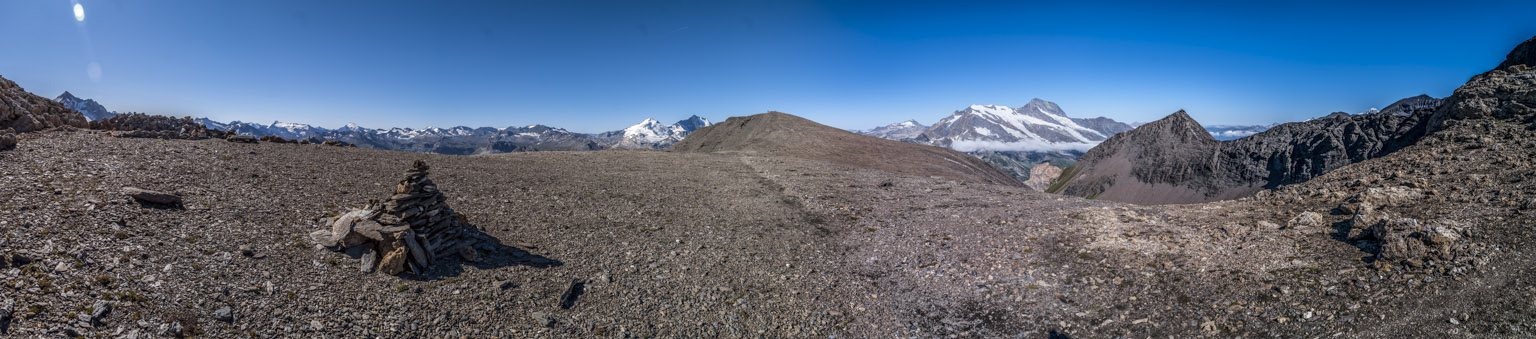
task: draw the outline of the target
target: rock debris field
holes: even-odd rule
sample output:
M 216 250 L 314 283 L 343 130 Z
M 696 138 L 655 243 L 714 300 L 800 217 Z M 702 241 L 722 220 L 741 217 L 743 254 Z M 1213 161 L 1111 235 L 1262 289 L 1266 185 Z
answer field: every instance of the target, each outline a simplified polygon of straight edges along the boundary
M 117 138 L 98 131 L 24 134 L 14 150 L 0 152 L 0 255 L 0 335 L 18 337 L 79 336 L 148 337 L 1083 337 L 1528 337 L 1536 334 L 1531 225 L 1536 196 L 1533 131 L 1513 122 L 1471 121 L 1386 157 L 1350 165 L 1307 182 L 1243 199 L 1191 205 L 1139 206 L 1039 193 L 1028 188 L 893 173 L 783 156 L 642 151 L 552 152 L 470 156 L 431 155 L 288 143 Z

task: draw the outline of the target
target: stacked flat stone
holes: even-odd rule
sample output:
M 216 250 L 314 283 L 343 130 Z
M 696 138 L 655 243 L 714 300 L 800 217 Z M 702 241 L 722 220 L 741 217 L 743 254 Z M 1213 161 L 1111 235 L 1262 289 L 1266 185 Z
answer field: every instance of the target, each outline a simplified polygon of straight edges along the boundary
M 473 245 L 480 239 L 478 230 L 469 224 L 464 216 L 453 211 L 446 203 L 446 197 L 428 177 L 428 166 L 418 159 L 405 174 L 406 178 L 398 183 L 394 194 L 382 204 L 372 200 L 364 209 L 354 209 L 337 217 L 323 220 L 328 229 L 312 232 L 311 237 L 320 246 L 339 251 L 358 250 L 362 256 L 362 271 L 371 272 L 376 267 L 387 274 L 396 275 L 407 271 L 420 273 L 444 257 L 453 254 L 458 254 L 466 260 L 478 261 L 478 253 Z
M 394 195 L 383 205 L 387 214 L 398 219 L 400 223 L 407 225 L 420 237 L 420 242 L 430 254 L 429 260 L 434 261 L 439 258 L 456 253 L 473 244 L 474 238 L 471 233 L 475 231 L 464 216 L 451 209 L 446 202 L 447 198 L 427 176 L 429 167 L 419 159 L 405 174 L 406 178 L 398 183 Z M 472 259 L 473 255 L 466 255 L 466 259 Z

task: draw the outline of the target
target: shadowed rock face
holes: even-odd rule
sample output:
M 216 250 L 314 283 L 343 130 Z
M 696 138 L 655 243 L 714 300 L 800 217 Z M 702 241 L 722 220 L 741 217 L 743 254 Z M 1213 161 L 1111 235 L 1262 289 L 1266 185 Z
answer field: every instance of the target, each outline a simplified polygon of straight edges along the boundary
M 1495 69 L 1507 69 L 1511 66 L 1523 64 L 1527 66 L 1536 67 L 1536 36 L 1520 44 L 1506 56 L 1506 60 Z
M 823 125 L 800 117 L 778 112 L 770 112 L 744 117 L 734 117 L 715 125 L 696 130 L 683 140 L 673 145 L 672 150 L 690 152 L 730 152 L 795 157 L 914 175 L 939 176 L 957 180 L 1017 186 L 1022 185 L 1019 181 L 974 157 L 943 148 L 900 142 L 862 135 Z

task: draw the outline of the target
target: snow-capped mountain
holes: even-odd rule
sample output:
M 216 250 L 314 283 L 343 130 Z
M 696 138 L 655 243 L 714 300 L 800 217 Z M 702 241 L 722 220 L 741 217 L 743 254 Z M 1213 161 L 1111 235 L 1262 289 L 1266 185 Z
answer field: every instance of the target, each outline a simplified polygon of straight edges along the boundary
M 630 149 L 664 149 L 681 140 L 694 130 L 712 125 L 708 120 L 695 115 L 676 123 L 665 125 L 654 119 L 648 119 L 622 130 L 599 134 L 596 139 L 612 144 L 607 147 Z
M 688 118 L 677 122 L 676 125 L 683 127 L 687 131 L 691 133 L 693 131 L 703 127 L 711 126 L 713 124 L 706 119 L 695 115 L 693 115 Z
M 1272 124 L 1268 125 L 1215 125 L 1203 126 L 1203 128 L 1217 140 L 1235 140 L 1265 131 L 1278 124 Z
M 327 132 L 329 130 L 305 124 L 293 123 L 288 123 L 276 121 L 270 124 L 262 125 L 262 124 L 234 121 L 223 125 L 219 130 L 232 130 L 239 134 L 257 136 L 276 136 L 288 139 L 299 139 L 307 137 L 311 134 Z M 206 122 L 204 126 L 210 126 Z
M 63 104 L 73 110 L 81 112 L 88 121 L 99 121 L 118 114 L 118 113 L 109 111 L 97 102 L 91 99 L 84 99 L 76 97 L 66 90 L 54 100 Z
M 194 121 L 205 126 L 207 128 L 211 130 L 215 130 L 226 131 L 230 129 L 228 124 L 216 121 L 206 118 L 195 118 Z
M 1128 125 L 1105 118 L 1081 119 L 1068 117 L 1055 103 L 1039 99 L 1032 99 L 1029 103 L 1016 109 L 998 105 L 973 105 L 958 111 L 936 123 L 914 139 L 918 142 L 947 147 L 964 152 L 1003 151 L 1048 152 L 1082 152 L 1115 134 L 1132 128 Z
M 915 120 L 908 120 L 903 122 L 895 123 L 866 131 L 859 131 L 856 133 L 894 140 L 904 140 L 914 138 L 926 131 L 928 127 L 919 123 Z

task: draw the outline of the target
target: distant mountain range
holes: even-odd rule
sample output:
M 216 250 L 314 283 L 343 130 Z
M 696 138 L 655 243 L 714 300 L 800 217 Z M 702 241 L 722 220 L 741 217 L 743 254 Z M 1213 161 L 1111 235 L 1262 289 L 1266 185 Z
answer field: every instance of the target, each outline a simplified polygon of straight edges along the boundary
M 672 124 L 663 124 L 651 118 L 622 130 L 593 134 L 578 133 L 559 128 L 542 125 L 514 126 L 501 128 L 485 127 L 474 128 L 462 126 L 447 128 L 428 127 L 423 129 L 401 128 L 373 129 L 351 124 L 335 129 L 330 129 L 306 124 L 275 121 L 267 124 L 236 121 L 222 122 L 200 117 L 194 120 L 212 130 L 231 131 L 241 135 L 262 136 L 274 136 L 286 139 L 306 139 L 316 142 L 335 140 L 370 148 L 401 151 L 452 154 L 476 154 L 533 151 L 597 150 L 614 148 L 633 149 L 664 149 L 681 140 L 694 130 L 712 125 L 709 120 L 695 115 Z M 95 121 L 116 115 L 94 100 L 79 98 L 66 91 L 55 100 Z
M 196 120 L 212 129 L 233 131 L 241 135 L 274 136 L 291 139 L 335 140 L 377 149 L 448 154 L 474 154 L 535 151 L 597 150 L 614 148 L 633 149 L 664 149 L 682 139 L 698 128 L 712 125 L 708 120 L 695 115 L 673 124 L 663 124 L 651 118 L 622 130 L 593 134 L 576 133 L 560 128 L 542 125 L 514 126 L 501 128 L 485 127 L 474 128 L 463 126 L 448 128 L 429 127 L 421 129 L 403 128 L 373 129 L 351 124 L 335 129 L 327 129 L 304 124 L 278 122 L 259 124 L 236 121 L 227 124 L 203 118 Z
M 1270 124 L 1268 125 L 1208 125 L 1203 127 L 1211 136 L 1217 140 L 1233 140 L 1249 136 L 1263 132 L 1279 124 Z

